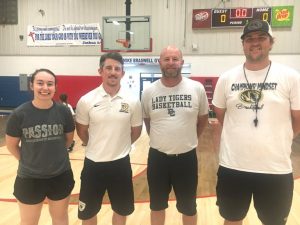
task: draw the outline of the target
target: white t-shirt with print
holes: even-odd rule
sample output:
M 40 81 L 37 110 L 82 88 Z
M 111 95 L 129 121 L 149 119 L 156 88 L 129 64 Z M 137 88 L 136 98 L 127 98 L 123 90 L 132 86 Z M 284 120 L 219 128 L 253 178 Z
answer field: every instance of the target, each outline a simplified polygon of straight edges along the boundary
M 258 71 L 250 71 L 246 69 L 245 71 L 249 84 L 247 83 L 243 70 L 243 65 L 236 67 L 221 75 L 217 83 L 214 93 L 213 103 L 216 107 L 226 109 L 221 137 L 220 150 L 220 165 L 233 169 L 251 172 L 278 174 L 284 174 L 292 172 L 292 168 L 290 156 L 293 134 L 291 116 L 291 110 L 300 110 L 300 76 L 298 72 L 286 66 L 276 63 L 272 63 L 268 76 L 263 86 L 262 85 L 266 75 L 268 67 Z M 255 110 L 255 102 L 260 90 L 262 86 L 261 98 L 257 105 L 257 114 L 258 124 L 256 128 L 253 121 L 256 115 Z
M 183 77 L 182 81 L 175 87 L 167 87 L 162 84 L 160 79 L 156 81 L 143 91 L 142 99 L 143 115 L 144 118 L 150 118 L 150 146 L 162 152 L 169 154 L 178 154 L 187 152 L 196 147 L 198 142 L 197 131 L 197 120 L 198 116 L 208 114 L 208 103 L 206 93 L 202 84 L 196 81 Z

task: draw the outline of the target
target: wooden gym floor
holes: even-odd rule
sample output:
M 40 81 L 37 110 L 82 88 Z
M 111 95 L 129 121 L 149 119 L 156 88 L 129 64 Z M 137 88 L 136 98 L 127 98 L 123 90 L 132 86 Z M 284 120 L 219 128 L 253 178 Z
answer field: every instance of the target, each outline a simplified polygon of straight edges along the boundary
M 222 219 L 219 215 L 218 210 L 215 204 L 216 200 L 215 194 L 216 174 L 218 163 L 218 142 L 220 135 L 220 127 L 216 121 L 210 121 L 201 138 L 197 150 L 199 165 L 199 182 L 197 195 L 198 225 L 219 225 L 223 224 Z M 131 154 L 131 161 L 134 178 L 133 179 L 135 195 L 135 210 L 133 214 L 128 217 L 127 225 L 150 225 L 149 197 L 146 176 L 148 145 L 148 137 L 144 130 L 142 135 L 134 145 Z M 14 157 L 10 155 L 6 148 L 4 138 L 4 133 L 7 116 L 0 116 L 0 216 L 0 225 L 19 224 L 19 216 L 18 207 L 13 194 L 13 185 L 17 168 L 17 162 Z M 80 173 L 83 165 L 84 153 L 84 148 L 76 134 L 75 139 L 76 143 L 74 149 L 70 154 L 70 158 L 76 182 L 75 187 L 72 193 L 69 209 L 69 215 L 70 225 L 78 225 L 82 223 L 77 218 L 77 210 L 78 196 L 80 184 Z M 294 170 L 295 186 L 293 204 L 288 220 L 287 225 L 300 225 L 300 141 L 300 137 L 295 139 L 293 146 L 292 158 Z M 176 209 L 173 192 L 170 196 L 169 207 L 167 210 L 166 225 L 181 225 L 181 218 Z M 98 215 L 98 225 L 110 225 L 112 213 L 108 199 L 105 198 L 103 207 Z M 257 225 L 261 224 L 257 218 L 255 211 L 252 205 L 243 225 Z M 40 225 L 50 225 L 51 221 L 46 203 L 45 202 L 40 221 Z

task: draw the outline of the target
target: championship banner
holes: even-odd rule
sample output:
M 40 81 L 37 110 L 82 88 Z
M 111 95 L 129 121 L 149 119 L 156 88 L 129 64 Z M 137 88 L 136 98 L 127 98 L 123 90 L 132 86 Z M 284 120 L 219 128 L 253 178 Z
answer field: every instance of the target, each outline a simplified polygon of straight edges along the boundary
M 66 46 L 100 45 L 102 36 L 101 34 L 100 27 L 99 23 L 92 23 L 90 24 L 65 24 L 53 26 L 42 26 L 28 25 L 27 32 L 27 46 Z

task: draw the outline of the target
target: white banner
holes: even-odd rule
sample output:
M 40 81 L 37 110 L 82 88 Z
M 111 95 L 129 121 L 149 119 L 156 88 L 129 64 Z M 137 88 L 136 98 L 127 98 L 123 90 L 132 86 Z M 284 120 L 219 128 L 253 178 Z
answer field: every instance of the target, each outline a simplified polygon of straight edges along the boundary
M 42 26 L 28 25 L 27 34 L 27 46 L 54 46 L 77 45 L 100 45 L 102 36 L 101 34 L 100 27 L 99 23 L 93 23 L 89 24 L 65 24 L 53 26 Z

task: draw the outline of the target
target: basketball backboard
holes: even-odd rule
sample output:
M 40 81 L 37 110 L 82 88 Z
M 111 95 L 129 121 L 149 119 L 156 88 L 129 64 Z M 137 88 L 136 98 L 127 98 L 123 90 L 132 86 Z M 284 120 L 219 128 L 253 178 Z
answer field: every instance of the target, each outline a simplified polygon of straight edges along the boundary
M 150 16 L 123 16 L 121 17 L 103 17 L 103 27 L 102 29 L 103 33 L 101 47 L 102 52 L 118 51 L 125 52 L 152 52 L 152 42 L 150 34 Z

